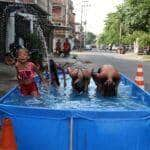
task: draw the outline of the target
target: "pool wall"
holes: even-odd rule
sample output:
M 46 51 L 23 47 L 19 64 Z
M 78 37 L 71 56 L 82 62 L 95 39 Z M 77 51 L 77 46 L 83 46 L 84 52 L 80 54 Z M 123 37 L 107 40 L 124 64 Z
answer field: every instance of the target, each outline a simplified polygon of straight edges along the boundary
M 33 108 L 0 104 L 0 118 L 9 117 L 12 119 L 16 137 L 18 148 L 20 150 L 48 150 L 46 149 L 55 150 L 150 150 L 150 111 L 145 110 L 141 111 L 87 111 L 65 110 L 53 110 L 41 108 Z M 126 77 L 122 74 L 122 82 L 123 82 L 131 87 L 133 96 L 138 96 L 146 105 L 150 105 L 150 95 L 146 92 L 138 87 L 131 81 Z M 3 101 L 4 98 L 8 96 L 11 92 L 15 92 L 16 88 L 14 88 L 1 98 L 0 101 Z

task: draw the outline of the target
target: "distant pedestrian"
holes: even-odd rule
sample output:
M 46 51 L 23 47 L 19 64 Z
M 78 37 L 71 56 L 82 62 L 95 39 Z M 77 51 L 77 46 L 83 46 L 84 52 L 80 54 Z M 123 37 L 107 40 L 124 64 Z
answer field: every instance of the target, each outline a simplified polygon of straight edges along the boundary
M 62 52 L 61 47 L 61 42 L 59 38 L 56 43 L 56 53 L 60 56 Z
M 64 56 L 68 56 L 71 50 L 71 46 L 69 42 L 68 38 L 66 38 L 64 43 L 63 46 L 63 50 Z

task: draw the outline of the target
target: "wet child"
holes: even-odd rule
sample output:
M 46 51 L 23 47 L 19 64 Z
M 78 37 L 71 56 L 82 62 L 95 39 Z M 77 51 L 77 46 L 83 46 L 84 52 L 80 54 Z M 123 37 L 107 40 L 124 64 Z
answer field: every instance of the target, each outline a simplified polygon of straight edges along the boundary
M 96 72 L 92 71 L 92 76 L 94 81 L 97 86 L 98 93 L 99 92 L 100 92 L 102 96 L 110 97 L 113 96 L 117 96 L 118 84 L 119 86 L 120 79 L 120 75 L 117 69 L 115 68 L 111 65 L 105 65 L 101 66 L 98 70 L 98 72 Z
M 81 92 L 87 92 L 88 90 L 88 85 L 90 84 L 91 72 L 90 70 L 86 69 L 75 69 L 68 67 L 68 72 L 70 76 L 72 79 L 72 85 L 73 89 L 80 93 Z
M 29 58 L 29 54 L 27 49 L 19 49 L 18 54 L 18 56 L 17 61 L 15 65 L 17 72 L 17 76 L 19 84 L 20 90 L 22 95 L 25 96 L 30 95 L 36 97 L 40 96 L 36 83 L 34 80 L 35 74 L 37 73 L 40 77 L 43 82 L 45 82 L 41 75 L 40 71 L 37 69 L 36 65 L 29 61 L 28 62 Z

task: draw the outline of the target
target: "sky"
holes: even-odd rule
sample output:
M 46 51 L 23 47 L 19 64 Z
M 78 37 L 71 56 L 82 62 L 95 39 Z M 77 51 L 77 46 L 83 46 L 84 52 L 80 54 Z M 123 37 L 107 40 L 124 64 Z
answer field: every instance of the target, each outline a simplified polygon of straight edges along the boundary
M 92 32 L 97 35 L 101 33 L 102 33 L 104 26 L 104 22 L 106 18 L 108 13 L 113 12 L 116 10 L 116 6 L 122 3 L 123 3 L 124 0 L 73 0 L 74 7 L 74 11 L 76 14 L 76 22 L 81 22 L 81 5 L 82 1 L 88 1 L 87 14 L 87 18 L 86 16 L 87 22 L 87 29 L 85 30 Z M 86 15 L 82 15 L 84 16 Z M 82 17 L 84 18 L 86 17 Z

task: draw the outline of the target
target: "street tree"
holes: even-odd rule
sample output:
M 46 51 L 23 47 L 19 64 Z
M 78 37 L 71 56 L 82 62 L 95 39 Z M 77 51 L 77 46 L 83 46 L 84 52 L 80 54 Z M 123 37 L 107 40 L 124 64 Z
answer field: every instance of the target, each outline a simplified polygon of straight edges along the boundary
M 116 44 L 120 43 L 127 44 L 133 44 L 133 43 L 138 36 L 138 38 L 143 37 L 148 37 L 148 36 L 150 33 L 150 0 L 125 0 L 123 4 L 119 5 L 116 12 L 108 14 L 107 18 L 105 22 L 105 27 L 103 33 L 99 36 L 98 41 L 99 44 L 109 44 L 111 43 Z M 145 42 L 141 42 L 144 43 L 149 43 L 147 38 L 142 38 L 146 40 Z
M 87 32 L 86 35 L 85 43 L 88 44 L 94 44 L 95 43 L 96 35 L 91 32 Z

